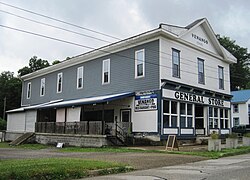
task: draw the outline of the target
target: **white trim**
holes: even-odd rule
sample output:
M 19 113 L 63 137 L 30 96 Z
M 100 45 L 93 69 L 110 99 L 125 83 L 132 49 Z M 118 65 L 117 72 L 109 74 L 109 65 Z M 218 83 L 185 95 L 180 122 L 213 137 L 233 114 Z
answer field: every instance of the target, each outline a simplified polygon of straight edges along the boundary
M 31 97 L 31 82 L 30 82 L 28 83 L 27 84 L 26 94 L 27 92 L 26 97 L 28 99 L 32 98 Z
M 40 96 L 44 96 L 45 94 L 45 89 L 46 85 L 45 85 L 46 81 L 45 78 L 42 78 L 40 82 Z M 44 87 L 43 95 L 42 92 L 42 88 Z M 43 86 L 43 85 L 44 85 L 44 86 Z
M 57 76 L 57 91 L 56 89 L 57 93 L 61 93 L 62 91 L 62 89 L 63 85 L 62 87 L 63 83 L 63 73 L 61 72 L 62 73 L 58 73 Z M 59 76 L 61 76 L 61 88 L 59 92 L 58 88 L 59 90 Z
M 110 84 L 110 59 L 105 59 L 107 60 L 103 60 L 102 67 L 102 85 Z M 108 72 L 108 82 L 104 82 L 104 77 L 105 79 L 104 73 L 107 72 Z M 108 68 L 106 72 L 105 69 L 105 63 L 108 63 L 107 68 Z
M 135 51 L 135 79 L 141 78 L 145 77 L 145 49 L 143 49 Z M 142 65 L 143 69 L 143 74 L 139 76 L 137 74 L 138 68 L 137 70 L 138 58 L 138 53 L 142 53 L 141 52 L 143 53 Z
M 77 89 L 82 89 L 84 85 L 83 84 L 83 80 L 84 74 L 83 76 L 84 72 L 84 66 L 81 66 L 77 68 Z M 79 87 L 79 79 L 81 78 L 81 85 L 83 86 Z M 80 76 L 81 73 L 81 77 Z

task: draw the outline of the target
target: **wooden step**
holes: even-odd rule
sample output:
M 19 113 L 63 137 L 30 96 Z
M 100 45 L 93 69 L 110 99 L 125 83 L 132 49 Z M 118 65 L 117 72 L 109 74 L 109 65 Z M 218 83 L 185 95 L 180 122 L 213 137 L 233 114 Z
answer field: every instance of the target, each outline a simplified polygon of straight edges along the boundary
M 29 133 L 26 133 L 22 135 L 10 143 L 9 144 L 9 145 L 14 146 L 15 146 L 19 145 L 27 140 L 32 137 L 35 133 L 31 132 L 27 132 Z

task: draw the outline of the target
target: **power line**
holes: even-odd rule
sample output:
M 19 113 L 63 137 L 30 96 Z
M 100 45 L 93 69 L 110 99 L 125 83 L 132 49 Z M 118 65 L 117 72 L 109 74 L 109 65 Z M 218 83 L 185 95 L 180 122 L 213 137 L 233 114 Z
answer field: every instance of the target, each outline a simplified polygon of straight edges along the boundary
M 62 23 L 69 25 L 92 32 L 108 37 L 110 37 L 117 40 L 121 40 L 123 39 L 114 36 L 108 35 L 108 34 L 97 31 L 84 27 L 68 22 L 46 15 L 34 12 L 33 11 L 22 8 L 12 5 L 6 3 L 0 2 L 0 4 L 1 4 L 17 9 L 33 14 L 56 21 Z M 157 52 L 171 56 L 173 55 L 165 52 L 160 51 L 156 51 Z M 187 58 L 182 58 L 180 59 L 184 59 L 192 63 L 196 63 L 195 62 Z M 212 66 L 206 65 L 206 67 L 209 67 L 213 69 L 215 68 Z M 132 44 L 134 43 L 129 43 Z M 154 51 L 156 50 L 152 50 Z M 226 70 L 225 72 L 227 72 Z M 45 23 L 44 24 L 45 26 Z M 149 49 L 150 51 L 150 48 Z
M 0 4 L 4 4 L 3 5 L 11 7 L 17 9 L 39 16 L 46 18 L 62 23 L 69 25 L 85 30 L 98 34 L 114 39 L 118 40 L 122 40 L 118 38 L 104 33 L 93 30 L 88 28 L 73 24 L 74 23 L 71 23 L 58 19 L 45 15 L 38 13 L 22 8 L 9 4 L 2 2 L 0 2 Z
M 0 10 L 0 12 L 2 12 L 16 17 L 27 20 L 28 21 L 34 22 L 35 23 L 40 24 L 54 28 L 62 30 L 68 32 L 72 33 L 86 37 L 101 41 L 107 43 L 111 43 L 113 42 L 109 41 L 98 38 L 88 35 L 81 33 L 77 33 L 79 32 L 74 31 L 59 27 L 60 26 L 56 26 L 49 24 L 45 23 L 30 19 L 16 14 L 12 13 L 2 10 Z
M 13 30 L 28 34 L 29 34 L 41 37 L 48 39 L 57 41 L 69 44 L 74 45 L 85 48 L 90 49 L 94 51 L 100 51 L 109 54 L 111 54 L 128 59 L 135 61 L 135 59 L 128 56 L 122 55 L 123 54 L 114 53 L 104 50 L 100 49 L 102 48 L 97 49 L 92 47 L 80 44 L 68 41 L 56 38 L 55 38 L 48 36 L 24 30 L 11 27 L 3 25 L 0 24 L 0 27 L 2 27 Z M 145 63 L 158 66 L 160 67 L 160 66 L 165 68 L 172 69 L 172 68 L 167 66 L 161 65 L 157 63 L 155 63 L 144 61 L 144 63 Z M 197 77 L 198 73 L 195 73 L 183 70 L 179 70 L 182 72 L 183 72 L 196 75 Z M 219 79 L 211 76 L 207 76 L 207 75 L 204 77 L 214 79 L 218 80 Z M 231 81 L 224 80 L 224 81 L 229 82 Z

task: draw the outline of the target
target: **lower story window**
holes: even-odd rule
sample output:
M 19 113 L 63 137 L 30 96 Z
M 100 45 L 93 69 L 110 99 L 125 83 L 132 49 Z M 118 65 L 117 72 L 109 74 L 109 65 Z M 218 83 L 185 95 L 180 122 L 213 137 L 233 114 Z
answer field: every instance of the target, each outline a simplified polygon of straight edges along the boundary
M 229 121 L 228 110 L 226 109 L 222 109 L 213 107 L 209 107 L 209 128 L 212 129 L 220 128 L 223 129 L 228 129 L 229 127 Z M 219 121 L 220 119 L 220 123 Z
M 239 124 L 239 118 L 237 117 L 235 118 L 233 118 L 233 124 L 234 126 L 238 126 Z
M 173 127 L 177 127 L 177 118 L 178 120 L 177 111 L 177 104 L 179 104 L 175 101 L 164 100 L 163 103 L 163 128 Z

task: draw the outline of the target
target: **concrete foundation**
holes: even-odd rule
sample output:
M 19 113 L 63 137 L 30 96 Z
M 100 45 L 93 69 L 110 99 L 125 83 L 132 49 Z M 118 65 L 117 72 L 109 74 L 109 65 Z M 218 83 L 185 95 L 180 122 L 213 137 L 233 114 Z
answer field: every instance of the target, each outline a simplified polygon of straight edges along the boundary
M 221 151 L 221 139 L 208 139 L 208 151 Z
M 238 146 L 238 139 L 236 138 L 226 138 L 226 148 L 237 148 Z
M 106 135 L 79 135 L 71 134 L 73 135 L 67 134 L 58 134 L 40 133 L 36 133 L 35 137 L 35 141 L 40 144 L 46 144 L 55 145 L 58 143 L 63 143 L 67 146 L 89 147 L 102 147 L 107 145 L 108 144 L 107 142 Z
M 244 137 L 243 135 L 243 146 L 250 146 L 250 137 Z

